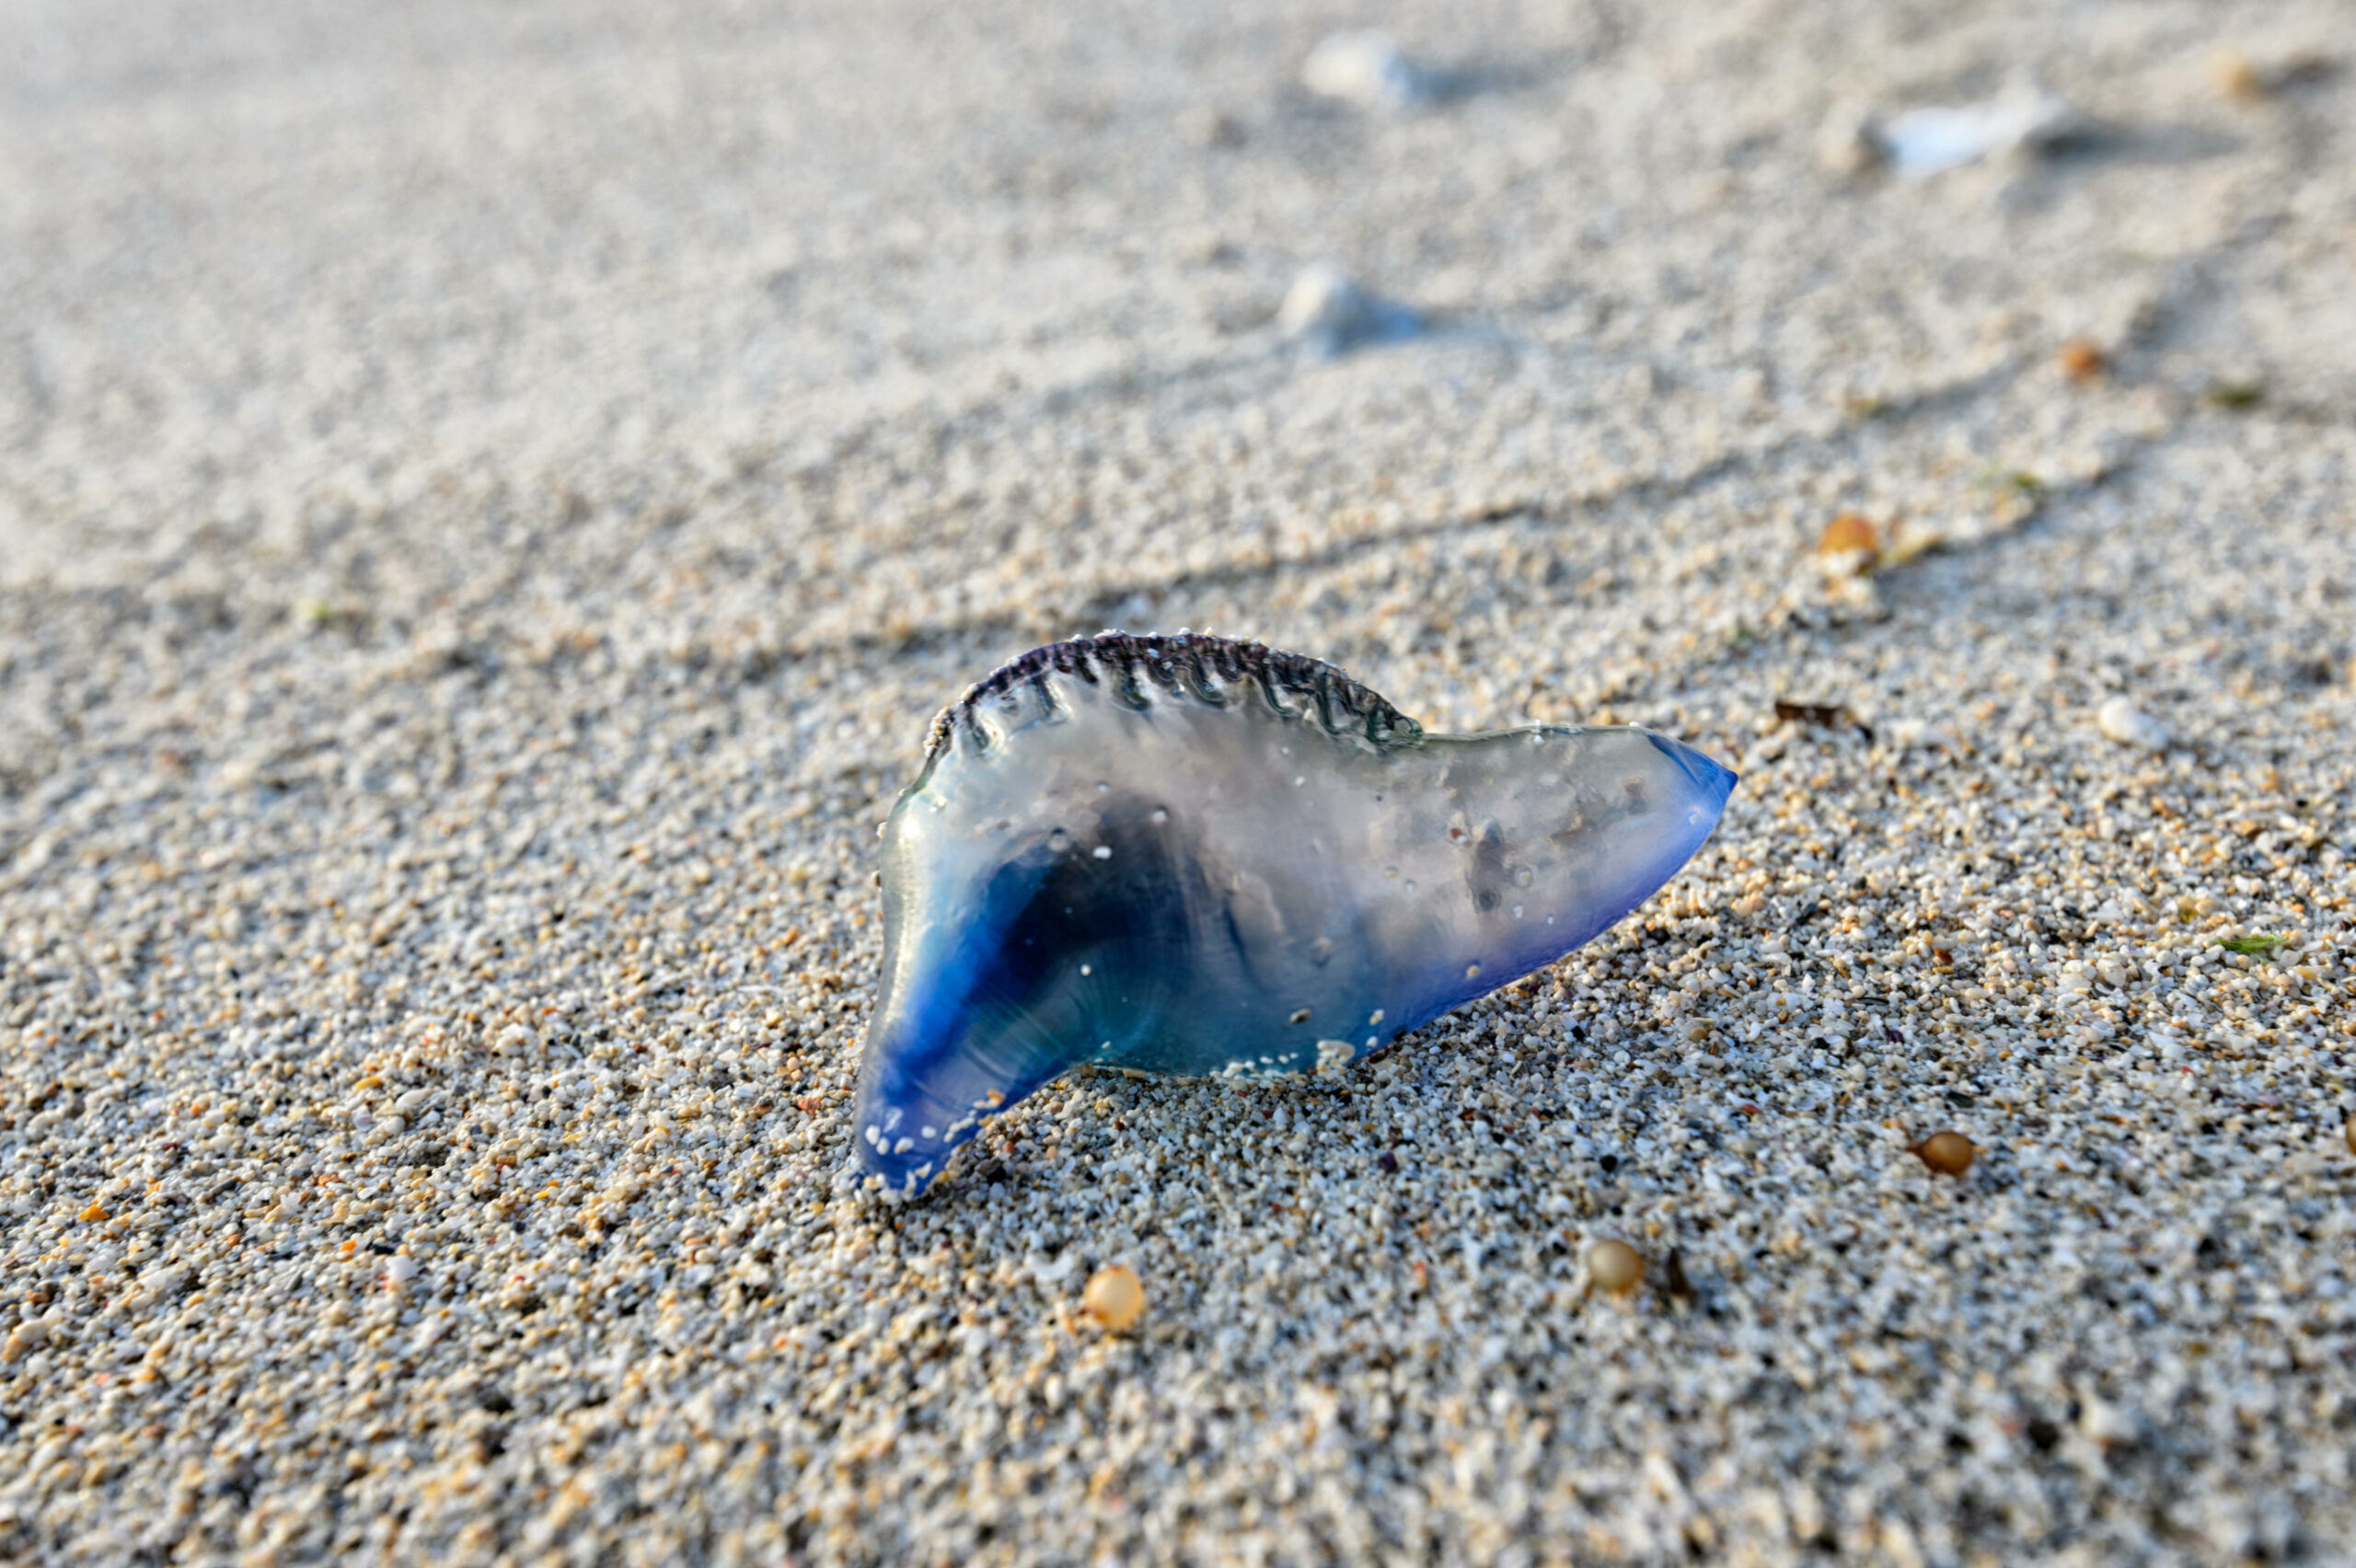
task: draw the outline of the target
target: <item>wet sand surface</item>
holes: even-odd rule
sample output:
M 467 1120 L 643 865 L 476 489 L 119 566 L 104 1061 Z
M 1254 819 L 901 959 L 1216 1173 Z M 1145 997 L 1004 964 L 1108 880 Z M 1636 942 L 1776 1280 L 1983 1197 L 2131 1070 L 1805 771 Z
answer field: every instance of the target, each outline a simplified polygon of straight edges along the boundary
M 749 6 L 144 5 L 9 5 L 0 147 L 0 1555 L 29 1562 L 2343 1562 L 2355 1530 L 2355 912 L 2356 85 L 2344 6 L 1507 6 L 1321 10 Z M 874 833 L 942 703 L 1032 644 L 1111 626 L 1254 637 L 1340 663 L 1432 729 L 1636 721 L 1700 744 L 1744 773 L 1716 838 L 1671 886 L 1594 945 L 1338 1076 L 1264 1087 L 1076 1078 L 999 1119 L 921 1204 L 886 1205 L 849 1171 L 849 1094 L 878 956 Z M 2025 72 L 2085 116 L 2088 134 L 1917 179 L 1861 160 L 1857 125 L 1996 94 Z M 1333 28 L 1388 27 L 1431 90 L 1398 109 L 1314 96 L 1300 65 Z M 1423 329 L 1302 337 L 1287 291 L 1321 262 Z M 1133 1267 L 1145 1305 L 1122 1334 L 1081 1310 L 1092 1273 Z M 1941 1129 L 1977 1146 L 1960 1178 L 1911 1151 Z

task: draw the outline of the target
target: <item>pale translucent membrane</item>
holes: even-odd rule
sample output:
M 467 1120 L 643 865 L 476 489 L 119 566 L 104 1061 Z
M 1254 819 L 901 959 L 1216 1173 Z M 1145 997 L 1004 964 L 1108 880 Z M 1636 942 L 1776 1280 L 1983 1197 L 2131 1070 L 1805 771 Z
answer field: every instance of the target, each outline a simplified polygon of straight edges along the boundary
M 1308 659 L 1207 637 L 1134 638 L 1113 634 L 1026 654 L 941 717 L 925 768 L 895 805 L 884 832 L 884 968 L 862 1064 L 855 1131 L 862 1161 L 898 1190 L 920 1189 L 986 1118 L 1081 1062 L 1166 1074 L 1263 1076 L 1334 1068 L 1561 956 L 1623 917 L 1675 873 L 1714 829 L 1736 776 L 1694 749 L 1641 729 L 1540 727 L 1465 736 L 1427 735 L 1338 671 Z

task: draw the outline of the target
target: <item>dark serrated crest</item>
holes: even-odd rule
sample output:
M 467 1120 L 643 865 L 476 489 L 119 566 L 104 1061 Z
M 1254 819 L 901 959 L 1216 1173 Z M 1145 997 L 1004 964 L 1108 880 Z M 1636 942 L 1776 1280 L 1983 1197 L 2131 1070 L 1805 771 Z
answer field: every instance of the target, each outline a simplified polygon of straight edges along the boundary
M 1315 721 L 1334 733 L 1357 735 L 1377 745 L 1410 742 L 1421 735 L 1421 728 L 1378 694 L 1332 664 L 1314 658 L 1211 635 L 1141 636 L 1108 630 L 1096 636 L 1049 644 L 1028 651 L 982 679 L 936 719 L 928 736 L 927 757 L 939 756 L 961 726 L 987 743 L 975 710 L 987 699 L 1060 674 L 1120 689 L 1144 681 L 1175 697 L 1200 703 L 1215 686 L 1257 685 L 1271 704 Z

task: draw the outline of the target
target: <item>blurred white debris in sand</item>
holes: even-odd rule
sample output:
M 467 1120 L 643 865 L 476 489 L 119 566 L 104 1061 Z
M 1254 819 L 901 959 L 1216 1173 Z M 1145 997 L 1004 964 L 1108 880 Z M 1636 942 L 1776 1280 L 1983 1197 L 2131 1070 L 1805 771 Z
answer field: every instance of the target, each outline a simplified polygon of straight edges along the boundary
M 2166 727 L 2122 696 L 2115 696 L 2103 703 L 2096 714 L 2096 723 L 2102 733 L 2115 742 L 2145 750 L 2157 751 L 2165 748 L 2169 738 Z
M 2014 80 L 1995 96 L 1972 105 L 1927 106 L 1882 118 L 1844 104 L 1829 118 L 1819 144 L 1819 157 L 1836 173 L 1859 173 L 1878 166 L 1915 178 L 1946 171 L 1997 156 L 2049 153 L 2088 134 L 2092 123 L 2073 106 L 2028 79 Z
M 1302 64 L 1301 82 L 1312 93 L 1370 110 L 1394 111 L 1414 108 L 1428 100 L 1433 93 L 1427 75 L 1406 58 L 1395 40 L 1378 31 L 1354 31 L 1330 33 L 1313 48 Z
M 1367 292 L 1345 271 L 1327 261 L 1306 266 L 1290 285 L 1276 317 L 1282 334 L 1331 357 L 1368 344 L 1400 340 L 1415 336 L 1423 327 L 1422 318 L 1415 311 Z

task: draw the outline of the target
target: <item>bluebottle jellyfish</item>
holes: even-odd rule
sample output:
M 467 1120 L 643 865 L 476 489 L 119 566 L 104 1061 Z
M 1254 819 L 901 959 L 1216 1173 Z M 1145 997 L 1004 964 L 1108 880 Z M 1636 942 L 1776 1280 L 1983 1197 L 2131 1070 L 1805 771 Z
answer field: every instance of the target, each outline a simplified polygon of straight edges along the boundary
M 1693 748 L 1641 728 L 1535 726 L 1461 736 L 1430 734 L 1339 669 L 1312 658 L 1210 636 L 1106 634 L 1033 650 L 976 685 L 933 723 L 923 766 L 883 824 L 884 963 L 860 1077 L 855 1127 L 859 1158 L 895 1193 L 920 1191 L 987 1119 L 1081 1063 L 1171 1075 L 1262 1077 L 1334 1068 L 1576 948 L 1636 907 L 1693 856 L 1715 825 L 1737 776 Z

